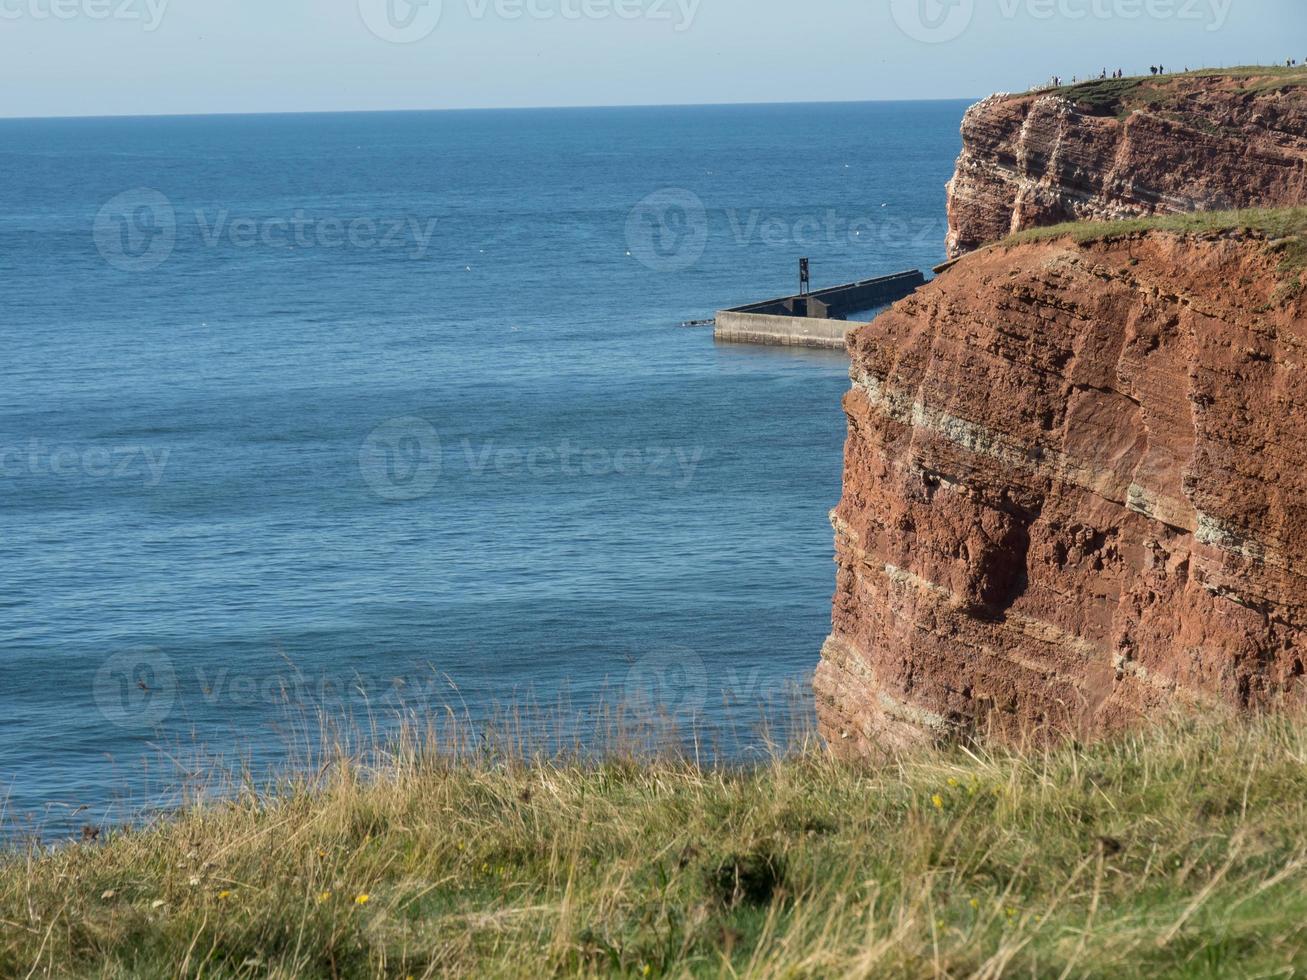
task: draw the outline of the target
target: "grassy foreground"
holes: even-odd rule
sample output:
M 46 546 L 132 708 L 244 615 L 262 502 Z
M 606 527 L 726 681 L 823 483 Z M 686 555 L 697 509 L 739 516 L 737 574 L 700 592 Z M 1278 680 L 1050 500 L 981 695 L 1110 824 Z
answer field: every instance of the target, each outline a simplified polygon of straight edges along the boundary
M 398 750 L 365 766 L 341 762 L 325 767 L 317 780 L 284 787 L 277 795 L 188 811 L 156 827 L 44 852 L 12 853 L 0 867 L 0 973 L 6 976 L 527 976 L 621 974 L 633 976 L 1289 976 L 1307 969 L 1307 724 L 1281 717 L 1250 722 L 1185 722 L 1099 746 L 981 754 L 961 748 L 919 753 L 879 766 L 841 764 L 817 750 L 748 771 L 709 770 L 673 760 L 582 765 L 485 762 L 454 766 L 412 750 Z

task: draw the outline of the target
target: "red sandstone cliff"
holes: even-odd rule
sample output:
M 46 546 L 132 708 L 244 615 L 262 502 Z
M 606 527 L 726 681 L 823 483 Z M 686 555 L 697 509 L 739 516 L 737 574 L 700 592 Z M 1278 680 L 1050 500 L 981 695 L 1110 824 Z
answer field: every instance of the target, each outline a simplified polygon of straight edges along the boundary
M 1074 220 L 1099 220 L 1160 213 L 1307 204 L 1307 69 L 1111 80 L 1020 96 L 994 96 L 969 109 L 961 126 L 964 146 L 948 196 L 950 258 L 1019 230 Z
M 816 679 L 821 729 L 837 750 L 889 747 L 983 727 L 1010 734 L 1043 727 L 1092 735 L 1116 729 L 1175 705 L 1251 708 L 1304 698 L 1307 625 L 1307 301 L 1297 296 L 1295 268 L 1307 249 L 1301 238 L 1273 243 L 1258 234 L 1234 231 L 1193 237 L 1155 231 L 1085 245 L 1066 238 L 990 248 L 965 257 L 948 272 L 850 337 L 853 385 L 844 403 L 849 422 L 843 499 L 834 513 L 838 570 L 833 626 Z

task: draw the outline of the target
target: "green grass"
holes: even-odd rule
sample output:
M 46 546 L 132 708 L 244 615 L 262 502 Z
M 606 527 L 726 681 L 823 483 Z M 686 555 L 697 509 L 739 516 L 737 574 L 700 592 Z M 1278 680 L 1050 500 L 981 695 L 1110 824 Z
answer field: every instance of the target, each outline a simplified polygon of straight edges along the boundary
M 1300 241 L 1307 235 L 1307 207 L 1275 209 L 1251 209 L 1217 212 L 1194 212 L 1143 217 L 1106 222 L 1087 221 L 1066 223 L 1024 230 L 995 243 L 1002 246 L 1066 238 L 1082 244 L 1154 232 L 1188 236 L 1199 236 L 1241 231 L 1275 242 Z
M 1229 233 L 1237 233 L 1260 239 L 1270 253 L 1278 259 L 1276 273 L 1279 279 L 1274 302 L 1285 303 L 1301 294 L 1303 274 L 1307 269 L 1307 207 L 1277 209 L 1252 209 L 1222 212 L 1199 212 L 1136 218 L 1110 222 L 1073 222 L 1024 230 L 987 247 L 1006 247 L 1061 239 L 1087 244 L 1151 233 L 1161 233 L 1197 237 Z
M 44 852 L 14 853 L 0 866 L 0 974 L 7 976 L 762 976 L 917 976 L 1162 977 L 1285 976 L 1307 970 L 1307 728 L 1293 718 L 1267 718 L 1241 724 L 1214 720 L 1180 723 L 1096 746 L 1031 751 L 931 750 L 872 766 L 840 763 L 815 749 L 750 770 L 715 770 L 673 760 L 592 764 L 476 762 L 453 766 L 409 745 L 363 766 L 343 759 L 269 797 L 247 793 L 231 804 L 188 810 L 155 827 Z
M 1192 84 L 1197 80 L 1222 79 L 1248 95 L 1286 89 L 1307 84 L 1307 65 L 1294 67 L 1248 66 L 1225 69 L 1205 69 L 1159 76 L 1136 76 L 1119 79 L 1097 79 L 1040 91 L 1053 92 L 1077 104 L 1081 110 L 1092 115 L 1124 117 L 1135 110 L 1143 108 L 1175 115 L 1179 121 L 1202 123 L 1202 116 L 1190 117 L 1182 112 L 1188 95 L 1208 88 Z

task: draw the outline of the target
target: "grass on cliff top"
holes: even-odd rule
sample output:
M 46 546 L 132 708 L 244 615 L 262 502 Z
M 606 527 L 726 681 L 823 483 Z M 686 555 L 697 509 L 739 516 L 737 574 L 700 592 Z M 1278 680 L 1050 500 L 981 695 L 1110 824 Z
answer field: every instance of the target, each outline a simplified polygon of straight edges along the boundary
M 1077 84 L 1039 90 L 1045 92 L 1053 92 L 1080 105 L 1082 110 L 1095 115 L 1114 115 L 1121 118 L 1138 107 L 1159 110 L 1181 108 L 1185 94 L 1193 89 L 1192 82 L 1197 79 L 1215 79 L 1228 81 L 1240 91 L 1247 93 L 1265 92 L 1307 84 L 1307 65 L 1294 66 L 1247 66 L 1224 69 L 1205 69 L 1159 76 L 1135 76 L 1118 79 L 1094 79 Z
M 190 810 L 156 827 L 50 851 L 11 854 L 0 866 L 0 974 L 7 976 L 634 976 L 1041 976 L 1161 977 L 1284 976 L 1307 970 L 1307 729 L 1298 719 L 1268 718 L 1242 724 L 1211 720 L 1183 723 L 1093 747 L 1066 746 L 1042 752 L 944 750 L 919 752 L 878 767 L 838 763 L 817 750 L 748 770 L 711 770 L 680 761 L 450 765 L 409 746 L 364 766 L 343 760 L 269 798 L 248 794 L 231 804 Z
M 1085 244 L 1155 232 L 1197 237 L 1230 233 L 1243 233 L 1264 239 L 1267 247 L 1279 260 L 1277 271 L 1281 281 L 1279 296 L 1281 300 L 1293 298 L 1301 293 L 1303 273 L 1307 268 L 1307 207 L 1276 209 L 1251 209 L 1221 212 L 1198 212 L 1137 218 L 1111 222 L 1074 222 L 1024 230 L 994 244 L 1000 247 L 1063 239 Z
M 1244 231 L 1275 242 L 1307 238 L 1307 207 L 1274 209 L 1250 209 L 1216 212 L 1194 212 L 1134 218 L 1107 222 L 1093 221 L 1071 222 L 1021 231 L 997 243 L 1001 245 L 1015 245 L 1069 237 L 1080 244 L 1153 232 L 1190 236 L 1199 236 Z

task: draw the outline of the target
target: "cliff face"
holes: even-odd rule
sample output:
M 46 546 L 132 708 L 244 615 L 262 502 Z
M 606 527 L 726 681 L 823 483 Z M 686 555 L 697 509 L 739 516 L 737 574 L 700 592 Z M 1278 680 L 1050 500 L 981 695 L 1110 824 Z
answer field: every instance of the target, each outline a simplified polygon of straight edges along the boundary
M 1100 220 L 1154 214 L 1307 204 L 1307 69 L 1241 74 L 1168 76 L 1154 80 L 1111 80 L 1016 97 L 996 96 L 970 108 L 961 127 L 964 147 L 948 189 L 949 253 L 952 258 L 1016 231 L 1074 220 Z
M 822 731 L 837 749 L 861 751 L 980 728 L 1010 735 L 1039 728 L 1098 735 L 1175 706 L 1254 708 L 1303 698 L 1307 632 L 1307 306 L 1295 294 L 1302 243 L 1273 245 L 1250 233 L 1211 233 L 1197 237 L 1155 231 L 1084 244 L 1062 237 L 976 252 L 850 338 L 853 386 L 844 403 L 849 422 L 843 499 L 833 514 L 838 570 L 833 626 L 816 679 Z

